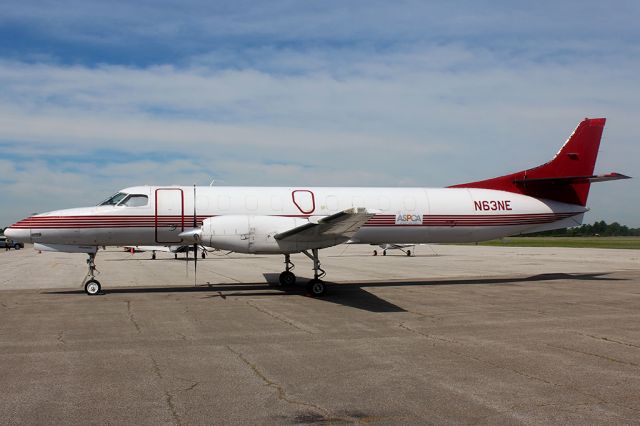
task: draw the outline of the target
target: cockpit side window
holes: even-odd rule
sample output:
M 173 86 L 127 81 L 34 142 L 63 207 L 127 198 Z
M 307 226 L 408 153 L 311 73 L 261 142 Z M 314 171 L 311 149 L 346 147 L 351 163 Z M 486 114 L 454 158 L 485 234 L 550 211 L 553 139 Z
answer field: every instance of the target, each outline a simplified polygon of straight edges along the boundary
M 100 206 L 104 206 L 115 205 L 125 198 L 127 194 L 119 192 L 100 204 Z
M 136 194 L 131 194 L 121 202 L 117 205 L 131 207 L 140 207 L 148 205 L 148 198 L 146 195 Z

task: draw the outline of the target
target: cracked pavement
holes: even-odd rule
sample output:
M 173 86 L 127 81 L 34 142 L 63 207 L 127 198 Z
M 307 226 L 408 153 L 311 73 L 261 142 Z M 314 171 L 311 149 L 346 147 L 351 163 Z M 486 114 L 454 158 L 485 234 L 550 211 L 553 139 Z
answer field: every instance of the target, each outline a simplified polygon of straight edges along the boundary
M 280 257 L 231 257 L 208 259 L 199 263 L 202 286 L 192 287 L 177 282 L 176 274 L 185 272 L 184 262 L 160 258 L 156 262 L 114 251 L 101 254 L 104 296 L 85 297 L 73 277 L 83 257 L 54 255 L 55 269 L 40 268 L 47 258 L 27 250 L 0 256 L 5 282 L 25 281 L 25 290 L 0 290 L 0 414 L 4 424 L 291 424 L 497 424 L 574 424 L 597 423 L 640 424 L 640 265 L 637 252 L 555 251 L 549 256 L 539 249 L 510 251 L 463 247 L 439 247 L 440 257 L 369 256 L 367 247 L 330 251 L 323 264 L 336 282 L 326 299 L 305 298 L 303 289 L 284 290 L 266 285 L 265 278 L 238 282 L 213 283 L 206 269 L 222 269 L 217 276 L 277 273 L 281 265 Z M 108 286 L 106 281 L 132 275 L 139 286 Z M 368 269 L 380 277 L 354 278 Z M 478 272 L 475 255 L 486 259 Z M 422 275 L 428 265 L 432 275 Z

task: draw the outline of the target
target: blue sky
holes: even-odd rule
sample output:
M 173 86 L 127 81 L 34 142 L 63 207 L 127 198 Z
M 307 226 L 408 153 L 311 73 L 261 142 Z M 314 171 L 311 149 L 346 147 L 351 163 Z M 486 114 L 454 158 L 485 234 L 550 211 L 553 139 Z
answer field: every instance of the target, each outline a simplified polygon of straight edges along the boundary
M 179 1 L 100 2 L 78 1 L 4 1 L 0 6 L 0 191 L 4 206 L 0 213 L 0 226 L 6 226 L 31 213 L 96 203 L 121 187 L 142 184 L 208 184 L 212 179 L 227 185 L 443 186 L 495 176 L 536 165 L 550 159 L 584 116 L 609 118 L 596 170 L 640 176 L 637 119 L 640 108 L 640 7 L 636 1 L 607 2 L 415 1 Z M 635 180 L 596 185 L 592 191 L 587 222 L 603 219 L 640 227 L 640 184 Z

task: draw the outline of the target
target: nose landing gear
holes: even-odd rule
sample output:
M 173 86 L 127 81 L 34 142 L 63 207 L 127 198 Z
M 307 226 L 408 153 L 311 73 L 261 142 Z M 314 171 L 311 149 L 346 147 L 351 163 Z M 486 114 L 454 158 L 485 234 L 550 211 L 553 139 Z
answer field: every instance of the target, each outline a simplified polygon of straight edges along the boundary
M 87 261 L 88 268 L 88 272 L 83 281 L 83 283 L 86 294 L 92 296 L 100 294 L 101 290 L 101 286 L 99 281 L 95 279 L 95 273 L 98 272 L 95 263 L 96 253 L 89 253 Z

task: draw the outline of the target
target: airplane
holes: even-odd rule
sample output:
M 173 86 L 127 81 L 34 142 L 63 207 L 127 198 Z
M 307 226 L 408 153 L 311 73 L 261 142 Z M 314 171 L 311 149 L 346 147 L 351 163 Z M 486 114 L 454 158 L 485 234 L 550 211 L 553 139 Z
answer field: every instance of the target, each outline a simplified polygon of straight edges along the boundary
M 392 250 L 399 250 L 409 257 L 413 256 L 412 255 L 412 249 L 414 249 L 416 244 L 407 244 L 389 243 L 384 244 L 377 244 L 383 250 L 381 255 L 385 256 L 387 255 L 387 251 Z M 378 254 L 377 248 L 373 250 L 373 256 L 377 256 Z
M 582 121 L 552 160 L 540 166 L 495 178 L 440 188 L 295 187 L 136 186 L 121 190 L 97 206 L 54 211 L 36 215 L 20 220 L 5 231 L 6 236 L 17 241 L 38 244 L 41 249 L 88 254 L 88 273 L 84 280 L 84 290 L 89 295 L 101 294 L 101 285 L 94 277 L 97 246 L 152 245 L 200 245 L 241 253 L 284 255 L 285 267 L 279 278 L 280 285 L 287 286 L 297 283 L 290 254 L 303 253 L 313 261 L 313 278 L 306 284 L 307 294 L 316 297 L 324 295 L 327 287 L 322 280 L 326 273 L 321 267 L 319 250 L 347 242 L 377 245 L 393 241 L 405 244 L 436 243 L 466 243 L 580 225 L 584 215 L 591 183 L 630 178 L 618 173 L 593 175 L 606 118 L 587 118 Z

